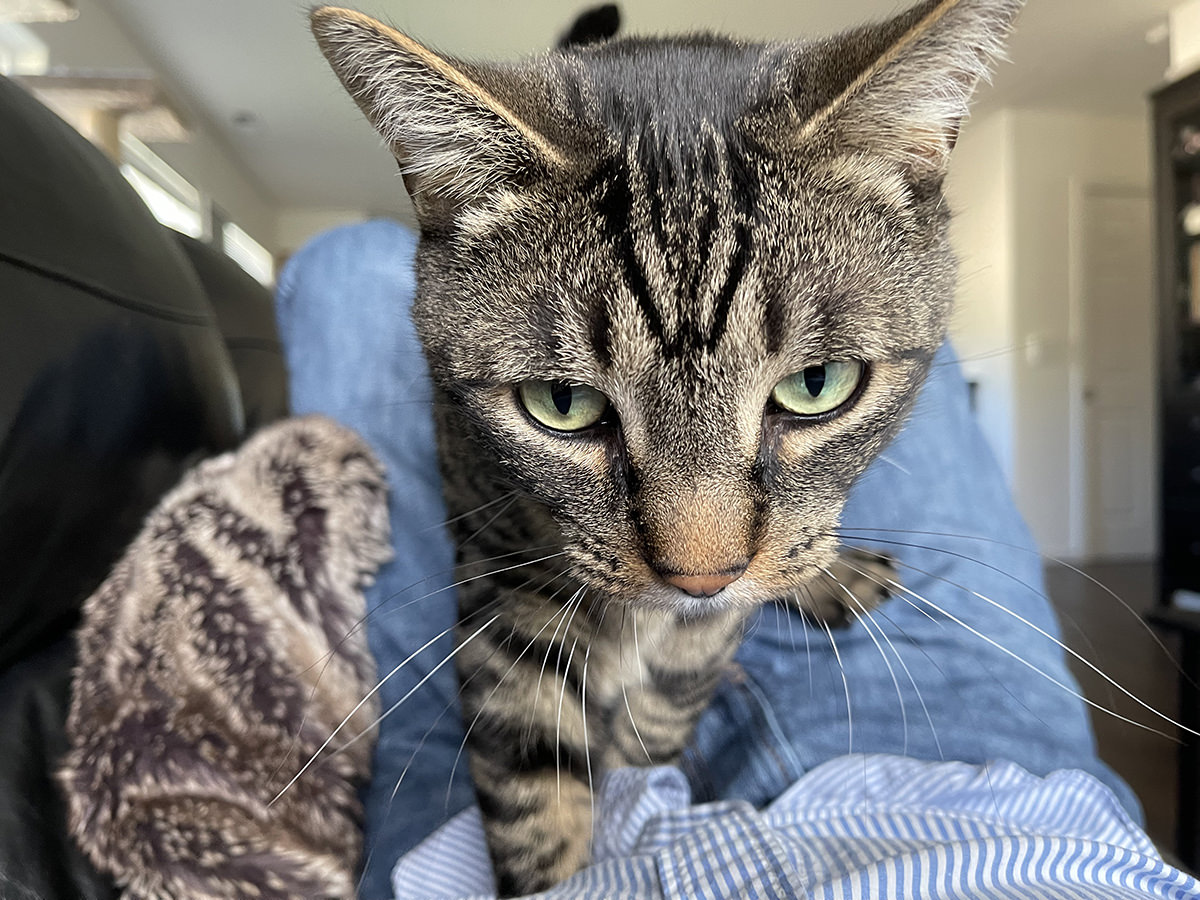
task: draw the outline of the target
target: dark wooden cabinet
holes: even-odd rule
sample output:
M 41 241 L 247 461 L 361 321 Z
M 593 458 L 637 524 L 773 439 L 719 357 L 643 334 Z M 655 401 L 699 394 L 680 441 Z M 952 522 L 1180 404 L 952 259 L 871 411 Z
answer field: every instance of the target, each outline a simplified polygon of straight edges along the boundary
M 1200 610 L 1193 601 L 1200 600 L 1200 72 L 1160 89 L 1153 97 L 1154 112 L 1160 363 L 1162 553 L 1158 605 L 1151 617 L 1158 625 L 1181 631 L 1183 644 L 1179 719 L 1187 727 L 1200 730 Z M 1184 864 L 1194 870 L 1200 867 L 1200 741 L 1183 733 L 1180 751 L 1180 809 L 1176 851 Z

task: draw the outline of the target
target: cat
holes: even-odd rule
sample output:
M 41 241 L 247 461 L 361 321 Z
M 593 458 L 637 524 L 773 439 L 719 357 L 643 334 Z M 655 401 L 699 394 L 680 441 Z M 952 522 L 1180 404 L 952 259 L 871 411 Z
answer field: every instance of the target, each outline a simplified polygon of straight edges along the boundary
M 892 572 L 878 555 L 840 549 L 835 531 L 848 489 L 902 425 L 945 334 L 956 281 L 942 180 L 969 100 L 1009 33 L 1021 0 L 928 0 L 892 19 L 816 42 L 752 43 L 706 34 L 675 38 L 627 38 L 557 50 L 511 65 L 451 60 L 361 13 L 333 8 L 314 9 L 310 20 L 322 53 L 396 156 L 421 227 L 414 316 L 432 374 L 444 491 L 458 555 L 460 625 L 456 652 L 470 763 L 501 896 L 531 893 L 554 885 L 588 863 L 593 784 L 609 768 L 676 760 L 738 645 L 747 615 L 769 602 L 788 602 L 823 620 L 864 612 L 881 600 Z M 523 561 L 496 571 L 496 558 Z

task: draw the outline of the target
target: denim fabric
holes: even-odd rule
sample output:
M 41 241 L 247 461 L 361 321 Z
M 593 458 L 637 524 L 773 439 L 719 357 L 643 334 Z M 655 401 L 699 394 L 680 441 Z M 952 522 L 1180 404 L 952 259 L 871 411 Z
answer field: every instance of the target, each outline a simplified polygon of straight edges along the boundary
M 891 753 L 931 760 L 1009 760 L 1037 775 L 1064 768 L 1084 768 L 1112 787 L 1133 816 L 1140 812 L 1129 789 L 1097 759 L 1086 711 L 1053 637 L 1059 630 L 1043 594 L 1040 559 L 968 407 L 966 389 L 952 351 L 943 347 L 909 424 L 854 488 L 844 519 L 846 544 L 872 546 L 897 558 L 903 588 L 866 622 L 829 634 L 790 612 L 769 607 L 756 617 L 737 659 L 741 670 L 723 683 L 699 727 L 685 763 L 696 799 L 741 799 L 765 806 L 805 772 L 846 753 Z M 381 724 L 373 782 L 366 796 L 368 853 L 362 896 L 368 900 L 389 896 L 388 873 L 396 858 L 473 800 L 460 752 L 463 730 L 456 708 L 453 664 L 447 662 L 454 611 L 451 548 L 439 526 L 444 517 L 434 451 L 427 374 L 407 312 L 414 289 L 414 236 L 399 224 L 377 221 L 324 234 L 295 255 L 280 276 L 277 303 L 295 413 L 322 412 L 361 432 L 388 467 L 396 560 L 381 572 L 369 595 L 368 637 L 386 682 L 380 692 L 385 709 L 401 703 Z
M 375 221 L 327 233 L 295 254 L 280 274 L 277 290 L 277 316 L 288 365 L 293 413 L 321 412 L 360 432 L 387 467 L 391 491 L 389 505 L 396 558 L 381 569 L 367 594 L 367 636 L 383 679 L 402 661 L 413 658 L 385 682 L 379 694 L 384 711 L 401 704 L 381 723 L 371 788 L 366 792 L 367 859 L 362 897 L 389 897 L 388 872 L 398 855 L 474 800 L 464 759 L 448 788 L 450 770 L 464 734 L 456 706 L 457 685 L 452 662 L 434 670 L 454 648 L 448 631 L 456 619 L 452 585 L 453 550 L 440 525 L 445 519 L 429 408 L 431 393 L 423 357 L 408 314 L 415 283 L 413 265 L 416 237 L 408 230 L 392 222 Z

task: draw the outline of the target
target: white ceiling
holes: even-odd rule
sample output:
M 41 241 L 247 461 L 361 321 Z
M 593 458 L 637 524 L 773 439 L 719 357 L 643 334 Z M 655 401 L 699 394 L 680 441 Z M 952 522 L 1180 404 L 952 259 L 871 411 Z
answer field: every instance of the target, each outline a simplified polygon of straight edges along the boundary
M 305 0 L 96 0 L 110 11 L 134 44 L 184 95 L 185 104 L 214 127 L 254 181 L 281 207 L 349 208 L 385 212 L 406 207 L 392 161 L 322 61 L 308 32 Z M 1144 113 L 1146 93 L 1159 83 L 1167 65 L 1167 44 L 1148 44 L 1146 32 L 1165 23 L 1167 11 L 1183 0 L 1030 0 L 1010 49 L 1011 65 L 1005 65 L 979 99 L 985 104 L 1075 108 L 1099 113 L 1134 114 Z M 346 0 L 444 51 L 463 56 L 507 58 L 546 47 L 589 0 Z M 620 4 L 627 32 L 662 33 L 708 28 L 758 38 L 819 35 L 890 14 L 906 4 L 897 0 L 625 0 Z M 239 128 L 235 118 L 249 112 L 257 124 Z

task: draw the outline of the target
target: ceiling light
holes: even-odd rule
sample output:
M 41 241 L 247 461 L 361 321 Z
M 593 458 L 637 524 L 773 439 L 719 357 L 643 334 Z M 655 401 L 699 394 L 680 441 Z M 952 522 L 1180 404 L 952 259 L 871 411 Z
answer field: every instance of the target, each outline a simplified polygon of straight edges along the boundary
M 261 129 L 261 121 L 255 113 L 249 110 L 239 110 L 231 116 L 231 122 L 235 127 L 244 132 L 255 132 Z
M 49 51 L 47 45 L 28 26 L 17 23 L 0 22 L 0 74 L 8 76 L 44 73 L 49 66 Z
M 0 21 L 17 22 L 59 22 L 73 20 L 78 17 L 78 11 L 75 7 L 73 0 L 0 0 Z
M 176 142 L 189 140 L 189 130 L 182 117 L 162 94 L 154 77 L 124 72 L 110 73 L 94 70 L 57 70 L 45 75 L 25 76 L 18 80 L 44 103 L 76 127 L 94 113 L 106 113 L 119 117 L 125 130 L 144 141 L 161 142 Z

